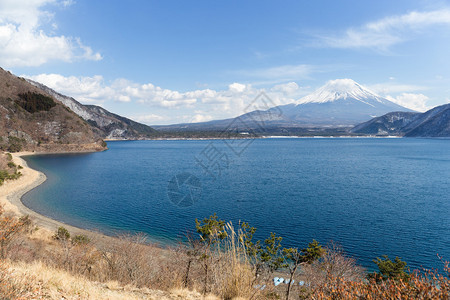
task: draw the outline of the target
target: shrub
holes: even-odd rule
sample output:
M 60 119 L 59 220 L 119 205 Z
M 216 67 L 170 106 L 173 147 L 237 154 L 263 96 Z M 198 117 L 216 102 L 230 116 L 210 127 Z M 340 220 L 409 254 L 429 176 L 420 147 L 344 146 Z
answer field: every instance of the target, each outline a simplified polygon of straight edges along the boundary
M 22 173 L 20 172 L 15 171 L 13 174 L 9 174 L 8 171 L 4 170 L 0 170 L 0 185 L 2 185 L 3 184 L 5 180 L 9 180 L 18 179 L 21 175 L 22 177 Z
M 9 146 L 7 150 L 10 152 L 19 152 L 21 151 L 24 144 L 26 144 L 26 142 L 22 137 L 22 139 L 15 137 L 11 136 L 7 139 L 9 139 Z M 12 157 L 11 158 L 12 160 Z
M 4 170 L 0 170 L 0 185 L 7 179 L 9 179 L 9 174 L 8 172 Z
M 72 243 L 75 245 L 84 245 L 90 243 L 90 239 L 87 236 L 83 235 L 75 235 L 72 239 Z
M 24 225 L 21 220 L 16 219 L 15 217 L 7 216 L 3 215 L 4 211 L 3 207 L 0 205 L 0 256 L 2 259 L 6 258 L 8 248 L 11 243 L 18 235 L 20 233 L 24 230 Z
M 21 223 L 25 231 L 30 233 L 32 230 L 32 221 L 29 215 L 24 215 L 19 218 L 19 220 Z
M 377 280 L 385 280 L 389 279 L 400 280 L 408 280 L 410 276 L 407 270 L 407 266 L 406 262 L 402 261 L 400 258 L 396 257 L 394 261 L 390 260 L 387 255 L 383 255 L 383 258 L 378 258 L 374 261 L 377 265 L 379 269 L 379 272 L 369 274 L 369 278 L 374 278 Z
M 64 227 L 60 226 L 57 230 L 53 237 L 55 240 L 66 241 L 70 239 L 70 234 L 68 230 Z
M 107 280 L 115 280 L 125 284 L 132 284 L 138 287 L 148 286 L 161 271 L 152 259 L 152 249 L 146 245 L 146 237 L 140 233 L 136 235 L 125 235 L 121 236 L 117 239 L 112 240 L 107 244 L 101 246 L 100 249 L 102 260 L 105 264 L 105 268 L 103 270 L 104 275 L 106 275 Z
M 18 95 L 21 99 L 16 101 L 17 104 L 28 112 L 33 113 L 41 111 L 49 111 L 52 107 L 56 106 L 56 104 L 53 99 L 47 96 L 38 93 L 32 92 L 26 92 L 28 93 L 23 93 Z
M 331 278 L 328 282 L 319 286 L 315 289 L 310 291 L 309 299 L 411 299 L 448 299 L 450 290 L 450 280 L 446 276 L 431 272 L 424 273 L 414 273 L 410 275 L 408 281 L 389 279 L 382 281 L 371 280 L 367 282 L 346 281 L 338 277 Z

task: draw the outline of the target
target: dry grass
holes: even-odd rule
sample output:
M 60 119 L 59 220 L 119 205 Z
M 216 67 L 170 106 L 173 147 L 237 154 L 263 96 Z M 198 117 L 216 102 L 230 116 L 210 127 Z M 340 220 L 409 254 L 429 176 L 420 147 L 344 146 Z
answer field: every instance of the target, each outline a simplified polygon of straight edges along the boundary
M 14 273 L 9 264 L 3 260 L 0 260 L 0 299 L 21 299 L 32 298 L 30 297 L 35 290 L 39 290 L 39 286 L 33 286 L 32 280 L 35 279 L 28 276 L 24 276 L 24 274 L 19 275 Z
M 36 261 L 32 263 L 0 261 L 0 299 L 95 299 L 131 299 L 188 299 L 192 300 L 201 299 L 215 300 L 219 298 L 212 295 L 204 296 L 197 292 L 183 289 L 175 289 L 168 291 L 154 290 L 146 288 L 137 288 L 132 285 L 127 285 L 123 286 L 116 281 L 111 281 L 104 283 L 95 282 L 87 279 L 82 276 L 77 276 L 57 268 L 50 267 L 46 264 L 40 261 Z
M 6 170 L 8 168 L 7 165 L 8 162 L 6 153 L 0 152 L 0 170 Z
M 213 267 L 213 286 L 212 290 L 215 294 L 219 295 L 224 299 L 238 299 L 236 298 L 248 299 L 255 293 L 255 289 L 252 288 L 252 279 L 253 275 L 251 266 L 245 253 L 244 247 L 239 238 L 240 232 L 236 233 L 231 223 L 228 223 L 225 228 L 227 232 L 227 238 L 224 243 L 222 250 L 216 253 L 216 263 Z
M 144 235 L 126 235 L 116 238 L 97 240 L 91 236 L 92 242 L 74 243 L 72 239 L 56 240 L 47 230 L 20 230 L 8 244 L 7 258 L 0 261 L 0 299 L 260 299 L 284 299 L 287 285 L 282 284 L 275 288 L 271 281 L 275 273 L 268 276 L 261 276 L 255 280 L 255 266 L 246 254 L 241 231 L 236 231 L 231 224 L 226 224 L 225 229 L 228 236 L 206 251 L 201 244 L 184 245 L 176 249 L 163 249 L 148 244 Z M 301 270 L 294 277 L 297 283 L 301 280 L 308 284 L 302 287 L 294 284 L 290 299 L 448 299 L 450 287 L 448 277 L 433 273 L 413 275 L 411 281 L 405 282 L 392 280 L 379 282 L 365 280 L 366 273 L 336 245 L 330 244 L 326 249 L 326 254 L 320 260 L 308 265 L 302 265 Z M 188 263 L 190 267 L 189 280 L 184 282 Z M 254 285 L 267 285 L 264 290 L 257 289 Z M 208 263 L 208 272 L 203 268 Z M 192 247 L 199 247 L 196 251 L 192 251 Z M 208 291 L 201 294 L 195 291 Z M 276 275 L 286 278 L 285 274 Z M 203 255 L 207 252 L 207 261 Z
M 184 245 L 178 249 L 173 271 L 175 275 L 179 280 L 176 286 L 184 286 L 187 269 L 189 265 L 189 280 L 187 284 L 191 289 L 210 293 L 216 295 L 221 299 L 267 299 L 267 293 L 271 289 L 262 290 L 253 288 L 254 282 L 254 271 L 245 250 L 242 237 L 242 231 L 236 231 L 231 223 L 225 224 L 226 238 L 222 240 L 218 240 L 209 248 L 193 241 Z M 205 269 L 207 264 L 207 274 Z
M 109 282 L 104 284 L 91 281 L 81 276 L 76 276 L 59 269 L 50 267 L 42 262 L 37 261 L 30 264 L 18 262 L 20 263 L 3 262 L 5 267 L 1 270 L 2 283 L 6 277 L 9 283 L 8 290 L 2 291 L 3 298 L 8 292 L 15 299 L 64 299 L 182 299 L 201 299 L 203 297 L 198 293 L 180 290 L 169 292 L 158 291 L 145 288 L 138 289 L 130 285 L 122 286 L 115 282 Z

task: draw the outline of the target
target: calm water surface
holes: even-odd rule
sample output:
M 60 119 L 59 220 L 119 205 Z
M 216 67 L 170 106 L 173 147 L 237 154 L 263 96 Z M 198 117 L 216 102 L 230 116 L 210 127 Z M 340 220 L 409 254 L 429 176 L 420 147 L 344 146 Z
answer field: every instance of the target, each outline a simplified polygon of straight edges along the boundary
M 49 178 L 44 184 L 26 194 L 23 199 L 25 205 L 40 213 L 69 224 L 112 234 L 127 231 L 143 231 L 160 243 L 173 243 L 184 231 L 194 229 L 194 218 L 203 218 L 216 212 L 221 219 L 230 220 L 237 224 L 240 219 L 258 228 L 257 238 L 263 239 L 272 231 L 284 237 L 284 246 L 304 247 L 313 238 L 324 244 L 332 240 L 339 243 L 348 254 L 358 259 L 359 263 L 369 268 L 374 268 L 373 259 L 384 254 L 401 257 L 412 267 L 442 268 L 437 253 L 450 261 L 450 140 L 428 139 L 324 139 L 260 139 L 246 145 L 228 147 L 223 141 L 142 141 L 108 142 L 109 151 L 100 153 L 69 155 L 47 155 L 26 157 L 30 166 L 44 172 Z M 193 206 L 181 208 L 168 201 L 167 186 L 172 177 L 186 171 L 198 178 L 202 188 L 201 196 Z M 209 174 L 197 161 L 209 166 Z

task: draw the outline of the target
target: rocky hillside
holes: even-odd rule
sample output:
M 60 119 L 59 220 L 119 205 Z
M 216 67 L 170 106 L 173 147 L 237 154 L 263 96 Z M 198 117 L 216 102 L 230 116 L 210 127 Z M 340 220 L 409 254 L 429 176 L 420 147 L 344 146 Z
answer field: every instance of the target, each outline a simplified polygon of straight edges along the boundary
M 101 135 L 94 131 L 90 125 L 58 100 L 42 90 L 32 85 L 24 79 L 16 76 L 0 68 L 0 150 L 15 152 L 25 150 L 43 152 L 53 151 L 57 152 L 64 151 L 81 151 L 104 150 L 106 145 L 101 138 Z
M 40 83 L 27 79 L 28 82 L 50 95 L 61 102 L 94 127 L 97 133 L 106 139 L 140 139 L 153 138 L 158 136 L 158 132 L 149 126 L 139 123 L 112 113 L 98 106 L 92 105 L 84 105 L 75 100 L 74 98 L 63 95 Z
M 405 134 L 406 137 L 450 137 L 450 104 L 439 106 L 422 114 L 416 119 L 417 125 L 410 129 L 409 125 Z
M 351 131 L 352 133 L 376 135 L 382 136 L 393 135 L 409 137 L 450 137 L 450 104 L 440 106 L 436 107 L 426 112 L 422 113 L 396 112 L 392 112 L 355 126 Z

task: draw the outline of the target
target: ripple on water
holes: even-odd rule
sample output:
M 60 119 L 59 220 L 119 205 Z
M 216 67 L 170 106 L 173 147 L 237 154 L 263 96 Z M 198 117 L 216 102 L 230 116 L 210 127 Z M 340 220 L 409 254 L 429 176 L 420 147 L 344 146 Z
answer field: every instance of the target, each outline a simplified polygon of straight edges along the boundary
M 57 155 L 26 157 L 31 167 L 44 171 L 48 176 L 48 182 L 24 196 L 24 203 L 36 211 L 76 226 L 98 229 L 106 233 L 126 231 L 144 231 L 160 242 L 171 243 L 185 231 L 194 229 L 194 219 L 208 216 L 215 212 L 223 219 L 230 220 L 235 224 L 243 220 L 258 228 L 256 238 L 263 239 L 272 231 L 284 237 L 283 245 L 303 247 L 314 238 L 325 244 L 331 240 L 341 245 L 347 253 L 369 268 L 373 267 L 372 259 L 383 254 L 402 257 L 413 269 L 421 266 L 436 268 L 443 267 L 436 256 L 437 252 L 450 261 L 450 184 L 450 140 L 384 139 L 267 139 L 255 141 L 240 157 L 233 157 L 228 168 L 215 180 L 203 172 L 194 160 L 211 141 L 163 141 L 109 142 L 107 152 L 78 155 Z M 202 196 L 192 207 L 177 208 L 167 197 L 168 182 L 174 176 L 187 171 L 201 180 Z M 220 141 L 214 141 L 216 147 L 224 152 L 230 150 Z

